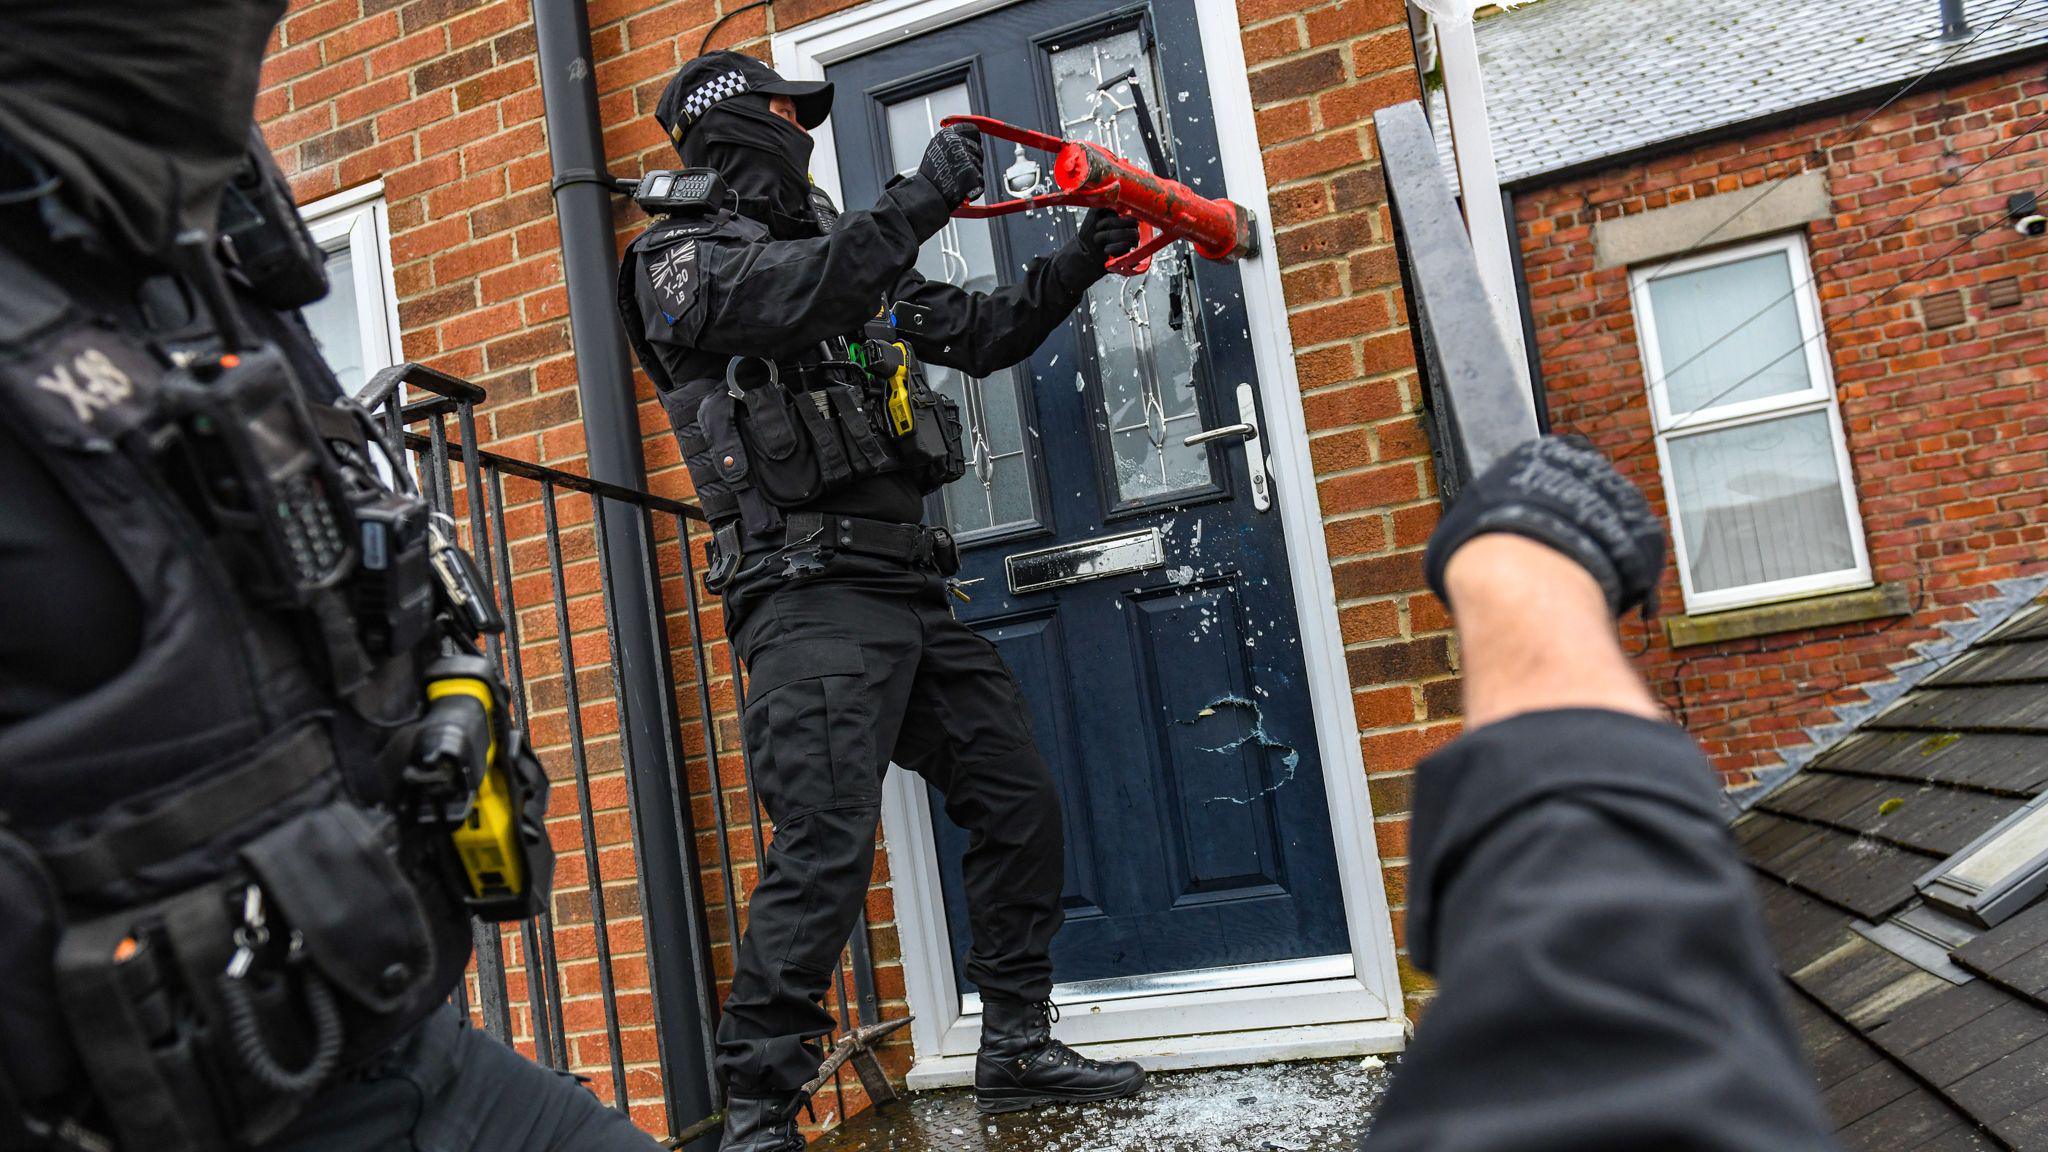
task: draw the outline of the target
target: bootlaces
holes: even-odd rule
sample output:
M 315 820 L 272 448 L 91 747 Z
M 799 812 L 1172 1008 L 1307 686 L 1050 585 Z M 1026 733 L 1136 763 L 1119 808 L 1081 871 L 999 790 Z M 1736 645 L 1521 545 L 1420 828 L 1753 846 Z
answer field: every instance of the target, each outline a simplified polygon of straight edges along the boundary
M 1064 1043 L 1050 1035 L 1050 1025 L 1061 1020 L 1058 1005 L 1048 998 L 1037 1005 L 1044 1015 L 1047 1029 L 1046 1048 L 1041 1051 L 1040 1061 L 1053 1066 L 1068 1066 L 1094 1070 L 1103 1070 L 1108 1067 L 1104 1062 L 1083 1056 Z

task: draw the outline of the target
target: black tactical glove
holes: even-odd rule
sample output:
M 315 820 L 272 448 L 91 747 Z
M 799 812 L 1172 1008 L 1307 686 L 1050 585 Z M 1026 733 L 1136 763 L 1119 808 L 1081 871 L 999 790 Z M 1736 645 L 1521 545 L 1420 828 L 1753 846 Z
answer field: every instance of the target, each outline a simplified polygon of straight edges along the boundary
M 919 174 L 929 181 L 949 207 L 956 207 L 978 196 L 984 188 L 983 147 L 979 131 L 971 125 L 961 124 L 943 128 L 932 137 L 920 163 Z
M 1081 222 L 1075 243 L 1099 264 L 1131 252 L 1139 243 L 1139 226 L 1137 220 L 1117 214 L 1109 208 L 1095 207 L 1088 210 Z
M 1514 533 L 1550 546 L 1578 563 L 1598 582 L 1616 616 L 1640 605 L 1647 616 L 1655 613 L 1655 591 L 1663 570 L 1664 529 L 1635 485 L 1624 477 L 1581 436 L 1550 436 L 1521 445 L 1462 490 L 1429 541 L 1425 555 L 1425 577 L 1433 592 L 1445 599 L 1444 572 L 1452 555 L 1473 537 L 1492 532 Z

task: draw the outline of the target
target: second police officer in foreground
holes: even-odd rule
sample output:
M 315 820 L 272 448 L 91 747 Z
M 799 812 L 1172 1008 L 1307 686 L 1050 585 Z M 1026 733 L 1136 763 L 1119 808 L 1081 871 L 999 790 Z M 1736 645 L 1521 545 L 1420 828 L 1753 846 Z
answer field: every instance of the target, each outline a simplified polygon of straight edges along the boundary
M 656 113 L 687 169 L 643 181 L 638 199 L 658 219 L 630 249 L 620 275 L 620 305 L 635 348 L 671 419 L 715 537 L 708 583 L 726 598 L 728 634 L 749 675 L 742 728 L 754 782 L 775 825 L 719 1031 L 718 1069 L 730 1092 L 724 1148 L 754 1152 L 800 1149 L 798 1089 L 815 1074 L 832 1018 L 819 1004 L 869 888 L 883 776 L 892 760 L 944 792 L 948 815 L 972 836 L 964 864 L 974 942 L 966 966 L 986 1005 L 975 1085 L 984 1111 L 1127 1096 L 1145 1079 L 1137 1064 L 1088 1061 L 1050 1036 L 1051 941 L 1062 921 L 1063 828 L 1052 778 L 1034 744 L 1020 691 L 991 644 L 951 618 L 946 591 L 958 558 L 946 530 L 922 524 L 925 496 L 964 472 L 959 413 L 920 376 L 920 359 L 983 376 L 1026 358 L 1073 310 L 1110 258 L 1136 245 L 1136 222 L 1097 209 L 1055 254 L 1030 262 L 1020 283 L 984 294 L 926 280 L 913 269 L 919 246 L 984 186 L 982 147 L 971 129 L 944 129 L 933 137 L 916 172 L 893 179 L 871 209 L 843 214 L 809 181 L 810 133 L 831 111 L 830 83 L 788 81 L 751 56 L 716 51 L 688 63 L 666 88 Z
M 471 956 L 471 918 L 522 919 L 545 907 L 553 860 L 544 828 L 547 778 L 508 712 L 508 692 L 480 636 L 500 626 L 479 573 L 411 482 L 400 449 L 338 385 L 296 310 L 327 291 L 321 258 L 251 120 L 262 54 L 285 0 L 86 0 L 0 6 L 0 589 L 0 894 L 0 1149 L 75 1152 L 336 1152 L 401 1147 L 444 1152 L 648 1152 L 654 1142 L 568 1077 L 526 1061 L 447 1003 Z

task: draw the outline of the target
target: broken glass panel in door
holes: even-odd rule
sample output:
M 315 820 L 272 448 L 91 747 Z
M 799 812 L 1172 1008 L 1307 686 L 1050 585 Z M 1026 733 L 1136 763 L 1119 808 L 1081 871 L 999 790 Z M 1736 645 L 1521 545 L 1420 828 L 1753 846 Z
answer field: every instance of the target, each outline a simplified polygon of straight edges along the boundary
M 979 380 L 938 364 L 925 365 L 930 384 L 960 406 L 966 439 L 967 475 L 943 489 L 947 524 L 958 537 L 1034 522 L 1033 472 L 1026 446 L 1017 369 L 1007 369 Z M 1000 286 L 990 228 L 987 220 L 952 219 L 921 248 L 915 268 L 929 280 L 947 282 L 972 291 L 991 291 Z M 915 172 L 929 140 L 946 116 L 971 112 L 965 84 L 957 84 L 892 103 L 886 111 L 891 166 L 898 172 Z
M 1185 245 L 1173 245 L 1155 258 L 1148 273 L 1136 277 L 1108 276 L 1090 289 L 1087 304 L 1103 407 L 1096 418 L 1106 434 L 1113 460 L 1119 504 L 1147 501 L 1214 483 L 1207 449 L 1182 445 L 1182 438 L 1202 429 L 1195 374 L 1197 318 L 1191 300 Z M 1138 29 L 1132 28 L 1054 51 L 1051 59 L 1062 137 L 1091 141 L 1149 168 L 1137 108 L 1128 83 L 1104 83 L 1133 72 L 1153 110 L 1161 106 L 1155 69 Z M 1161 143 L 1171 154 L 1170 132 Z

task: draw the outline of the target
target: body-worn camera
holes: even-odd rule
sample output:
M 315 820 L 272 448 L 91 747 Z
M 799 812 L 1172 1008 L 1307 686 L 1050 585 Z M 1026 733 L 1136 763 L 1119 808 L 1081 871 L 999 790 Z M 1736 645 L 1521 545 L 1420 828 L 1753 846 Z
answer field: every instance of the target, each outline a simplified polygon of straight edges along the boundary
M 431 571 L 429 509 L 422 499 L 402 493 L 378 490 L 355 506 L 356 535 L 361 565 L 352 589 L 359 630 L 368 648 L 388 656 L 411 649 L 432 634 L 437 614 Z
M 324 297 L 329 289 L 324 256 L 294 206 L 288 184 L 278 170 L 261 134 L 252 127 L 250 144 L 240 169 L 223 190 L 220 217 L 220 249 L 223 260 L 267 306 L 281 310 L 302 307 Z

